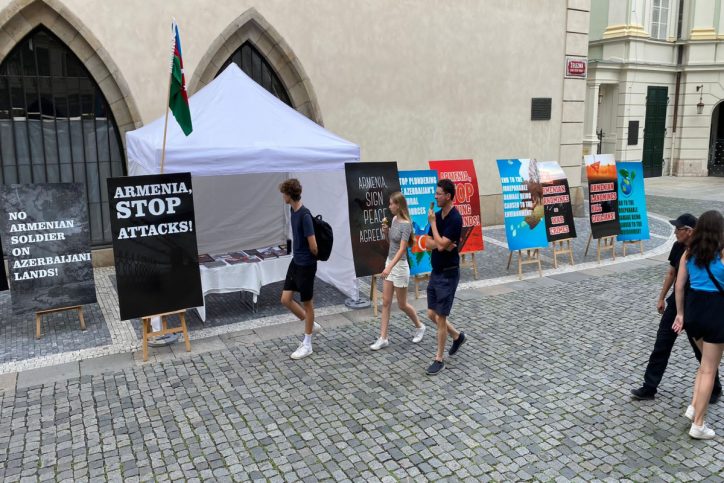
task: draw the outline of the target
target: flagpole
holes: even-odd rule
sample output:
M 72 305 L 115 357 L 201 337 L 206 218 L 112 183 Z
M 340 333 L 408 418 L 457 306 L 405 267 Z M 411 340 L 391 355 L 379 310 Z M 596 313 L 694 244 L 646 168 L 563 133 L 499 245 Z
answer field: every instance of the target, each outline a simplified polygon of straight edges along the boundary
M 172 45 L 171 66 L 168 77 L 167 97 L 165 107 L 165 117 L 163 137 L 162 151 L 160 163 L 160 174 L 163 174 L 164 170 L 165 155 L 167 134 L 167 130 L 169 113 L 171 78 L 173 74 L 173 61 L 176 34 L 175 33 L 176 24 L 175 19 L 172 19 Z

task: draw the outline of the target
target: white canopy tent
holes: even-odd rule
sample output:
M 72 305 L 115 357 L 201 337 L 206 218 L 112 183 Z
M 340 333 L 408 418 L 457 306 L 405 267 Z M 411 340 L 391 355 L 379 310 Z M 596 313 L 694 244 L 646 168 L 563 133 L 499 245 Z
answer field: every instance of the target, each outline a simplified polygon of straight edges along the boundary
M 251 79 L 232 62 L 218 77 L 189 99 L 193 129 L 189 136 L 185 136 L 174 119 L 169 119 L 164 167 L 164 173 L 191 172 L 193 180 L 197 238 L 200 252 L 215 253 L 282 243 L 287 239 L 289 211 L 276 187 L 288 177 L 297 177 L 303 185 L 303 202 L 315 215 L 320 214 L 333 227 L 335 240 L 330 260 L 318 264 L 318 276 L 352 298 L 358 295 L 350 238 L 344 163 L 358 161 L 360 151 L 358 146 L 331 133 L 283 103 Z M 164 117 L 126 134 L 129 175 L 159 174 L 163 137 Z

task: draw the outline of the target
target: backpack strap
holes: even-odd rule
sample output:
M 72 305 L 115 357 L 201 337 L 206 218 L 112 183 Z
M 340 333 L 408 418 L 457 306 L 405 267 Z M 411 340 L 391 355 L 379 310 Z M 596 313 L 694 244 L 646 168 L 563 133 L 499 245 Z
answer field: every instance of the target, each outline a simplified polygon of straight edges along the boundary
M 724 295 L 724 289 L 719 283 L 714 276 L 710 269 L 709 265 L 706 265 L 706 270 L 710 278 L 714 284 L 717 288 L 721 295 Z

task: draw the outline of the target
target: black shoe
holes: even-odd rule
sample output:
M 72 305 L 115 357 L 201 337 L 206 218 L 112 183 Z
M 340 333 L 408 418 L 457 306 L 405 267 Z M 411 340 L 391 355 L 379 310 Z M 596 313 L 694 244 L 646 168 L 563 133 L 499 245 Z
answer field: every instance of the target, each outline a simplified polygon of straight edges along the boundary
M 656 394 L 648 390 L 643 387 L 631 390 L 631 393 L 634 399 L 641 400 L 653 400 Z
M 713 392 L 711 396 L 710 397 L 709 404 L 713 404 L 717 403 L 720 399 L 722 395 L 722 391 L 721 389 L 718 391 Z
M 465 341 L 465 336 L 464 332 L 460 331 L 459 336 L 456 340 L 453 340 L 451 347 L 448 352 L 450 356 L 454 355 L 464 343 Z
M 435 360 L 426 370 L 426 374 L 429 375 L 433 376 L 438 374 L 443 370 L 445 366 L 444 361 L 439 361 Z

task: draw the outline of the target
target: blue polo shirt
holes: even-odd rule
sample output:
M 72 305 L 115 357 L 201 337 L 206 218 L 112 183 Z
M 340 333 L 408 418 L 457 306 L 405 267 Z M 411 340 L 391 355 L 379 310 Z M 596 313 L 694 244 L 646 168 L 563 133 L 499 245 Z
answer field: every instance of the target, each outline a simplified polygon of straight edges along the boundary
M 440 251 L 436 249 L 432 250 L 431 255 L 431 263 L 433 272 L 440 272 L 459 266 L 460 261 L 459 256 L 459 247 L 463 224 L 462 217 L 454 206 L 445 218 L 442 217 L 442 210 L 436 211 L 436 225 L 440 236 L 447 238 L 456 244 L 456 248 L 450 251 Z M 433 235 L 431 227 L 428 232 L 429 237 Z
M 293 237 L 293 259 L 296 264 L 300 266 L 308 266 L 316 264 L 316 259 L 311 252 L 307 238 L 309 236 L 314 235 L 314 228 L 311 211 L 302 205 L 296 212 L 291 207 L 291 225 Z

